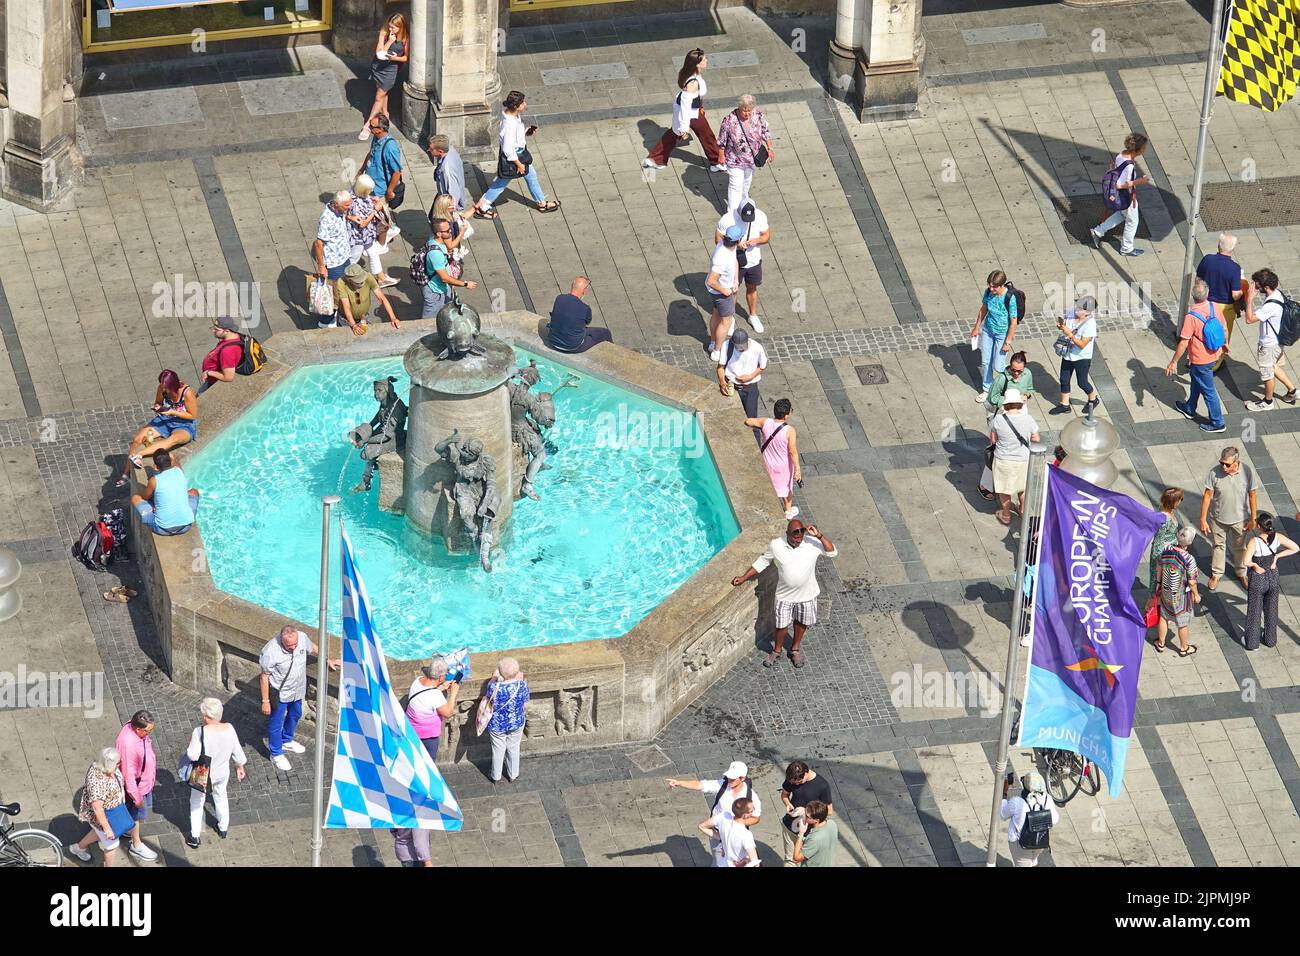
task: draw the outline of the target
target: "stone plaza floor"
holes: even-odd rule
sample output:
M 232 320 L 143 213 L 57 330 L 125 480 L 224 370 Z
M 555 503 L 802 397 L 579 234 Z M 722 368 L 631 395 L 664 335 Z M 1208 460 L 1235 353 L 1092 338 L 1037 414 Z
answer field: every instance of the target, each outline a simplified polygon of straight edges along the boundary
M 766 400 L 791 398 L 806 482 L 797 503 L 840 547 L 819 577 L 830 613 L 808 638 L 805 669 L 745 658 L 650 743 L 524 759 L 520 781 L 494 787 L 479 767 L 458 764 L 444 773 L 466 810 L 465 832 L 434 837 L 437 864 L 707 866 L 697 825 L 708 809 L 701 795 L 667 789 L 663 777 L 717 777 L 732 759 L 746 760 L 770 809 L 786 762 L 801 757 L 831 781 L 844 866 L 983 864 L 997 724 L 981 701 L 912 699 L 911 675 L 953 672 L 1001 685 L 1016 540 L 975 492 L 986 438 L 968 338 L 986 273 L 1001 267 L 1028 293 L 1030 313 L 1018 332 L 1042 396 L 1056 386 L 1055 327 L 1043 304 L 1064 288 L 1099 282 L 1122 293 L 1102 318 L 1093 372 L 1106 416 L 1122 436 L 1120 489 L 1153 506 L 1163 487 L 1185 488 L 1188 520 L 1221 447 L 1236 444 L 1261 481 L 1260 507 L 1290 518 L 1300 497 L 1300 408 L 1249 416 L 1242 405 L 1257 391 L 1252 329 L 1240 326 L 1221 386 L 1230 432 L 1208 437 L 1172 410 L 1188 379 L 1165 379 L 1181 266 L 1208 23 L 1183 0 L 1082 11 L 1051 3 L 980 11 L 975 3 L 926 4 L 927 85 L 915 118 L 864 125 L 821 88 L 829 19 L 762 21 L 747 10 L 511 31 L 500 64 L 504 89 L 527 90 L 542 185 L 564 208 L 540 217 L 513 193 L 495 224 L 477 221 L 467 270 L 480 286 L 466 298 L 477 308 L 541 311 L 582 272 L 593 280 L 589 302 L 619 343 L 705 376 L 708 253 L 727 187 L 690 145 L 658 172 L 639 166 L 667 119 L 675 56 L 698 44 L 711 54 L 709 107 L 715 126 L 738 95 L 752 91 L 772 126 L 777 161 L 755 177 L 751 195 L 771 220 L 760 307 L 771 364 L 760 385 Z M 182 70 L 104 70 L 79 103 L 84 175 L 68 200 L 48 216 L 6 204 L 0 220 L 0 540 L 23 558 L 24 613 L 0 627 L 0 670 L 104 672 L 103 714 L 44 708 L 0 710 L 0 796 L 70 841 L 85 832 L 74 816 L 87 764 L 137 708 L 154 711 L 163 773 L 146 836 L 163 849 L 162 865 L 289 865 L 307 862 L 312 768 L 303 757 L 287 775 L 270 766 L 259 715 L 240 700 L 229 711 L 251 756 L 247 781 L 231 786 L 231 837 L 185 848 L 186 792 L 167 772 L 194 724 L 198 694 L 169 684 L 145 603 L 108 604 L 99 595 L 114 582 L 69 560 L 68 543 L 98 506 L 125 505 L 110 479 L 152 396 L 157 368 L 195 369 L 212 341 L 205 319 L 158 315 L 155 282 L 256 282 L 263 337 L 307 325 L 302 280 L 323 196 L 345 185 L 366 151 L 354 136 L 367 85 L 325 49 L 219 57 Z M 1124 794 L 1071 801 L 1052 840 L 1054 866 L 1300 864 L 1300 574 L 1285 567 L 1280 642 L 1248 654 L 1241 646 L 1244 592 L 1227 577 L 1192 625 L 1195 658 L 1146 652 Z M 1268 115 L 1220 101 L 1212 123 L 1206 182 L 1285 177 L 1300 127 L 1294 108 Z M 1080 240 L 1102 172 L 1130 129 L 1151 136 L 1136 260 Z M 418 317 L 418 295 L 404 268 L 434 190 L 428 157 L 403 140 L 410 185 L 391 262 L 399 317 Z M 1235 231 L 1246 272 L 1266 266 L 1300 289 L 1300 225 L 1264 221 Z M 330 832 L 324 857 L 335 865 L 394 865 L 384 833 Z M 779 816 L 771 810 L 755 830 L 765 863 L 780 863 Z M 1050 448 L 1062 423 L 1041 397 L 1030 406 Z M 626 80 L 587 82 L 570 67 L 626 66 Z M 1000 27 L 1041 24 L 1042 39 L 998 40 Z M 1030 755 L 1013 747 L 1013 766 L 1027 770 Z

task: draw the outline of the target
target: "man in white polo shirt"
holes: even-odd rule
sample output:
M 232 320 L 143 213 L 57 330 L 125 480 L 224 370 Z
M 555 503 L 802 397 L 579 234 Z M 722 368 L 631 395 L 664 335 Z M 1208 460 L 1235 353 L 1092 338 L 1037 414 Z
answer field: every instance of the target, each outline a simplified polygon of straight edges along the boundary
M 716 362 L 724 341 L 735 327 L 735 302 L 739 287 L 739 266 L 737 256 L 738 245 L 744 234 L 744 229 L 739 226 L 733 226 L 726 231 L 715 247 L 705 284 L 712 301 L 712 306 L 709 329 L 709 342 L 705 345 L 712 359 Z
M 823 556 L 830 558 L 836 557 L 838 553 L 833 543 L 812 525 L 805 527 L 799 519 L 789 521 L 785 537 L 772 539 L 767 549 L 743 575 L 733 578 L 733 587 L 754 579 L 771 564 L 776 563 L 778 574 L 775 598 L 775 630 L 773 647 L 763 662 L 765 667 L 773 666 L 780 654 L 788 631 L 793 622 L 794 634 L 789 657 L 796 668 L 803 667 L 806 661 L 799 648 L 808 627 L 815 625 L 817 600 L 820 590 L 815 574 L 817 559 Z
M 733 388 L 740 399 L 746 418 L 759 418 L 760 397 L 758 385 L 763 370 L 767 367 L 768 357 L 761 343 L 751 340 L 744 329 L 736 329 L 722 347 L 717 358 L 717 374 L 720 390 L 725 395 L 729 395 Z M 760 444 L 762 440 L 761 429 L 755 428 L 754 433 Z
M 753 330 L 760 334 L 764 332 L 764 326 L 758 315 L 758 288 L 762 282 L 761 246 L 770 242 L 770 230 L 768 218 L 751 200 L 747 200 L 736 210 L 730 210 L 719 219 L 715 233 L 715 244 L 720 243 L 728 231 L 735 227 L 744 228 L 744 235 L 737 246 L 740 280 L 745 284 L 749 323 Z

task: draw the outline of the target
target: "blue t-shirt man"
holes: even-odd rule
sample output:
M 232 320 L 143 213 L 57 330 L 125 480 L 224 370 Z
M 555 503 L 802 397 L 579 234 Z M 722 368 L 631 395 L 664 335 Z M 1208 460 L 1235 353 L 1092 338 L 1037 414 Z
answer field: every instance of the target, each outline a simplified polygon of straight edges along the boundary
M 189 530 L 195 520 L 199 503 L 198 495 L 190 495 L 188 480 L 181 467 L 171 464 L 170 456 L 165 451 L 154 455 L 154 462 L 160 469 L 151 479 L 144 495 L 133 496 L 133 505 L 143 527 L 150 528 L 155 534 L 166 535 L 182 534 Z
M 436 241 L 430 243 L 426 255 L 426 273 L 431 288 L 436 292 L 443 295 L 449 294 L 450 290 L 447 284 L 438 275 L 439 270 L 447 270 L 449 263 L 449 257 L 446 247 L 440 243 Z
M 390 180 L 393 173 L 402 169 L 400 147 L 390 133 L 372 140 L 366 163 L 365 172 L 375 183 L 375 195 L 381 198 L 386 198 Z
M 987 310 L 984 326 L 993 338 L 1003 337 L 1009 330 L 1011 318 L 1019 319 L 1016 298 L 1008 289 L 1001 295 L 996 294 L 990 290 L 986 289 L 983 296 L 983 303 Z
M 1233 292 L 1241 292 L 1242 272 L 1241 266 L 1229 256 L 1217 252 L 1203 257 L 1198 265 L 1196 272 L 1197 277 L 1205 281 L 1208 287 L 1210 301 L 1223 305 L 1230 305 L 1234 303 Z
M 570 292 L 557 295 L 550 316 L 549 345 L 558 351 L 575 352 L 580 350 L 584 343 L 587 327 L 591 323 L 593 316 L 591 307 Z

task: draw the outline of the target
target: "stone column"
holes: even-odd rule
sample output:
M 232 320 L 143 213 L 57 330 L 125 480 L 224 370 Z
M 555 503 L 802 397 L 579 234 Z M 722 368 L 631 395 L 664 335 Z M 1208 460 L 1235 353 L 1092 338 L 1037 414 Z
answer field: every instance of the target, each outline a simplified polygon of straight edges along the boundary
M 331 38 L 331 45 L 335 53 L 344 59 L 369 62 L 373 57 L 376 38 L 380 27 L 387 16 L 386 0 L 335 0 L 333 7 L 333 22 Z
M 837 0 L 834 36 L 831 41 L 828 68 L 828 80 L 831 88 L 850 101 L 855 88 L 855 78 L 866 18 L 866 13 L 871 0 Z
M 916 108 L 921 86 L 920 71 L 924 53 L 924 40 L 921 29 L 921 0 L 870 0 L 870 16 L 864 27 L 862 50 L 866 56 L 859 60 L 857 85 L 859 116 L 863 119 L 912 111 Z
M 406 136 L 423 140 L 434 132 L 448 135 L 464 159 L 472 161 L 494 158 L 496 150 L 497 107 L 494 100 L 501 87 L 495 64 L 503 33 L 498 33 L 499 3 L 495 0 L 414 0 L 412 7 L 412 60 L 405 90 L 410 108 L 403 112 L 401 127 Z M 428 107 L 418 108 L 421 101 L 432 104 L 432 120 L 428 122 Z
M 65 86 L 72 78 L 72 44 L 80 32 L 73 29 L 72 5 L 63 0 L 26 0 L 18 6 L 9 3 L 5 19 L 6 90 L 9 101 L 8 139 L 3 150 L 3 190 L 17 200 L 43 207 L 51 203 L 70 185 L 73 172 L 75 136 L 75 97 L 65 98 Z

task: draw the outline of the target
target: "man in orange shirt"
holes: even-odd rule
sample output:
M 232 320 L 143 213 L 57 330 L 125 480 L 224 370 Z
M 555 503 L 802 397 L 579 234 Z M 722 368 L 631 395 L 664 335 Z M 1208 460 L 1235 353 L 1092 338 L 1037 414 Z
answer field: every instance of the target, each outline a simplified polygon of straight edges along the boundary
M 1191 310 L 1183 319 L 1179 332 L 1179 339 L 1172 359 L 1164 371 L 1170 378 L 1176 373 L 1179 362 L 1185 352 L 1189 352 L 1190 386 L 1186 403 L 1175 402 L 1175 409 L 1190 420 L 1195 420 L 1195 412 L 1201 396 L 1205 398 L 1208 421 L 1198 426 L 1207 433 L 1220 433 L 1227 430 L 1214 381 L 1214 369 L 1220 358 L 1227 350 L 1226 345 L 1213 351 L 1206 347 L 1205 326 L 1211 319 L 1223 323 L 1214 303 L 1209 300 L 1208 284 L 1198 277 L 1193 284 Z

